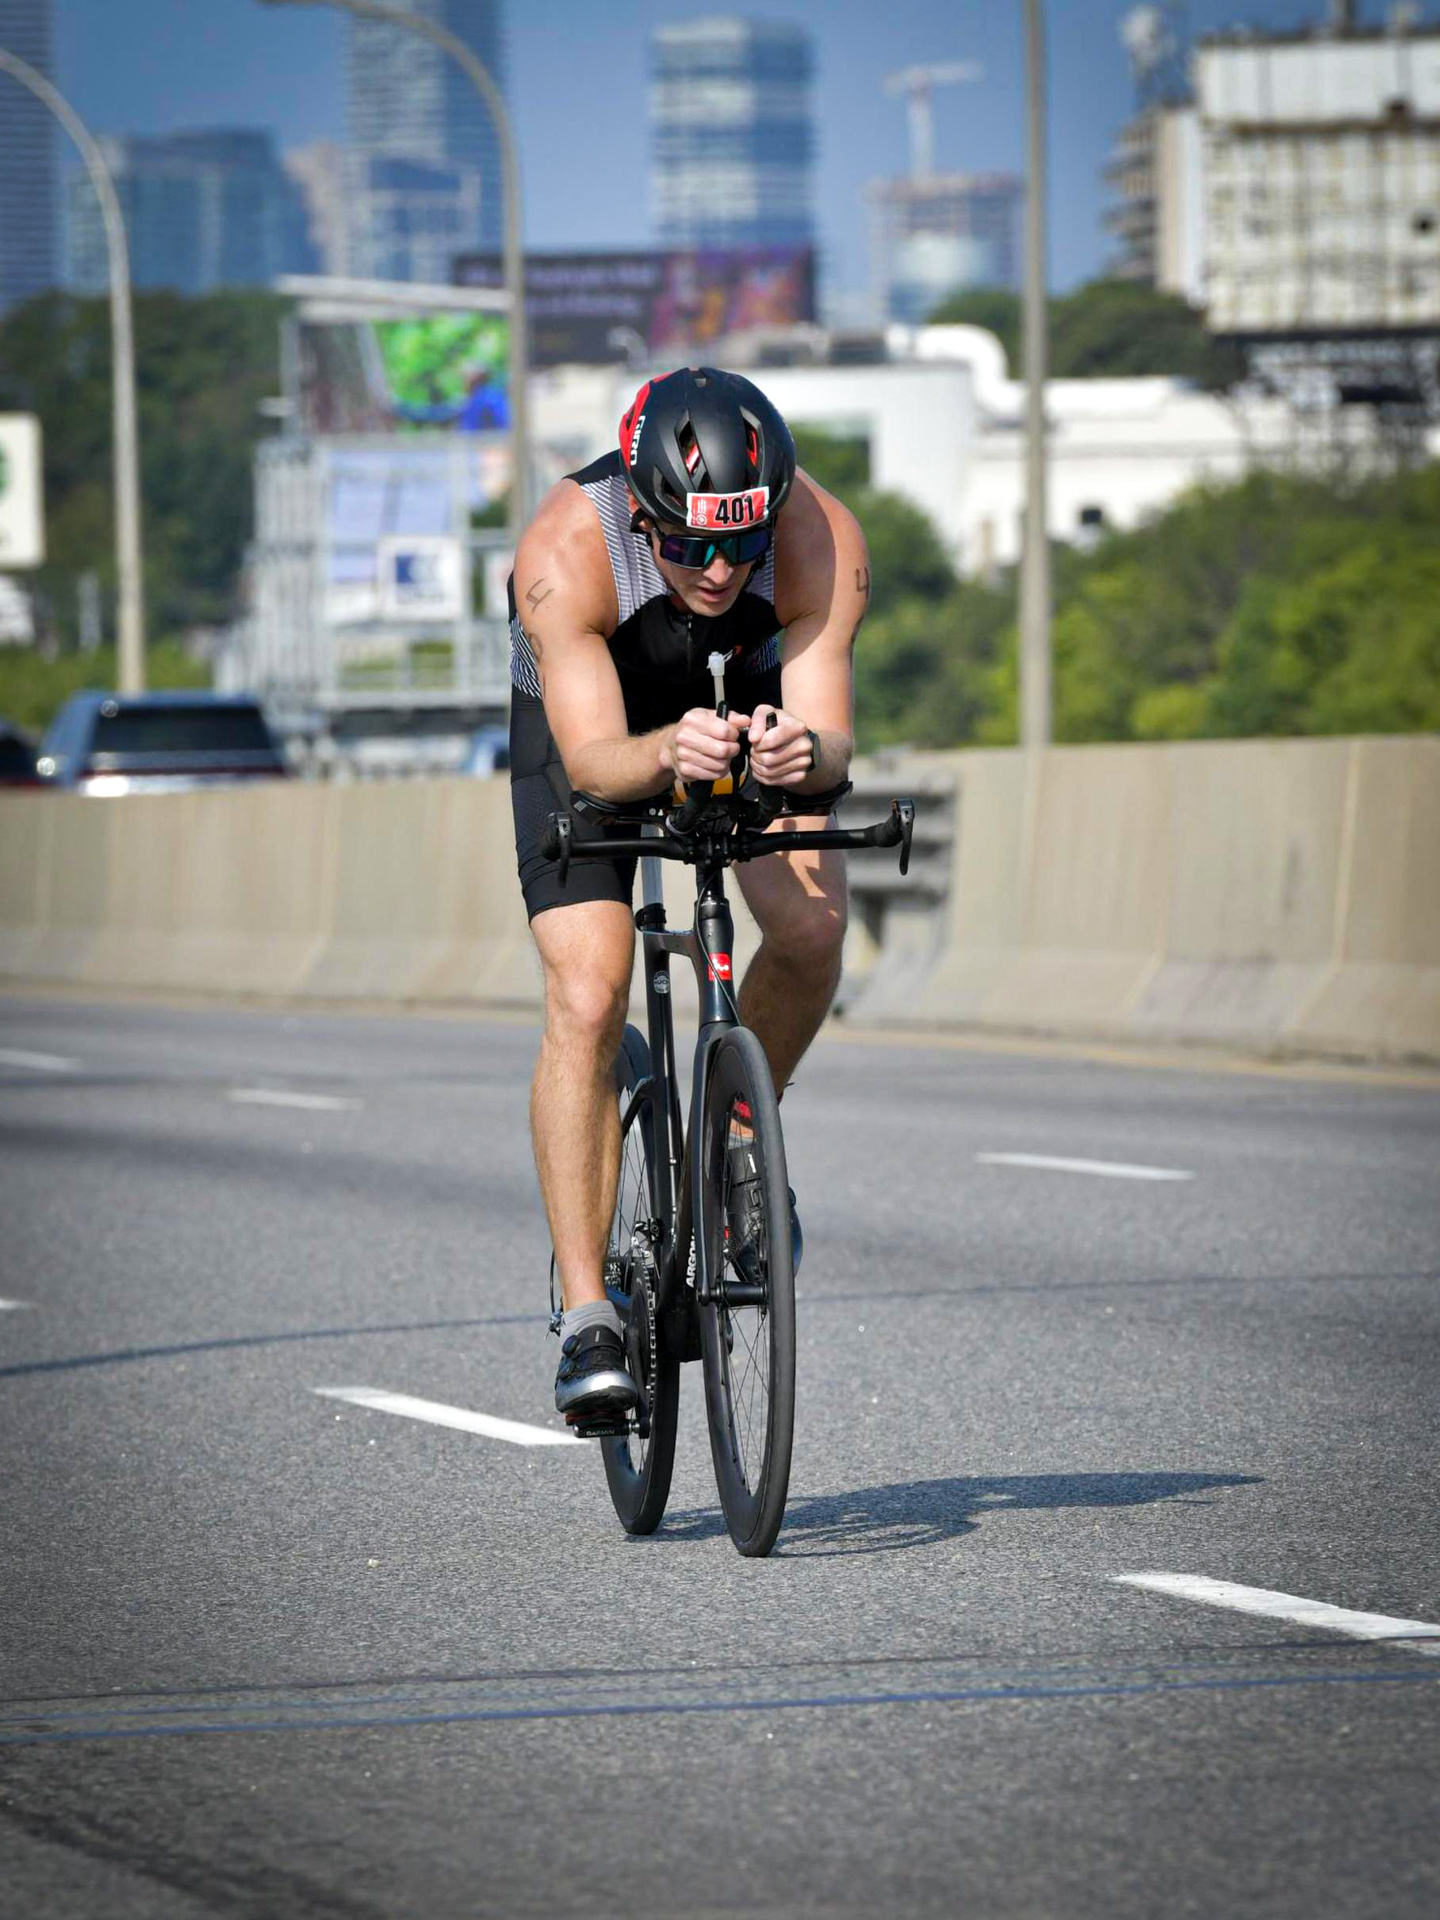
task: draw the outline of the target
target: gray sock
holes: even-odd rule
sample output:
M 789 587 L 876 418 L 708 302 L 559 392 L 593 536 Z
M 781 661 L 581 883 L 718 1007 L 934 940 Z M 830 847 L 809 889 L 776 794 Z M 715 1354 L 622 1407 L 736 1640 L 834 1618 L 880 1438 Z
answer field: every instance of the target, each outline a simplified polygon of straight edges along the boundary
M 623 1338 L 623 1331 L 619 1315 L 614 1306 L 608 1300 L 565 1310 L 562 1317 L 560 1336 L 562 1343 L 571 1336 L 594 1326 L 607 1326 L 619 1337 Z

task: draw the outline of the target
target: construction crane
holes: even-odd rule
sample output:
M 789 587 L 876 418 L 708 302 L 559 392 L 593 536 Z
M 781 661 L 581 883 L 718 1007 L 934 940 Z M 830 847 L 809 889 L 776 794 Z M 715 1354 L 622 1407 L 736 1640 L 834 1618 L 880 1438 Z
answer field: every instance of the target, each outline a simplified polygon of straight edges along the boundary
M 911 177 L 918 180 L 932 175 L 934 158 L 933 93 L 935 86 L 979 80 L 984 68 L 973 62 L 914 65 L 889 75 L 884 82 L 886 94 L 906 94 L 911 146 Z

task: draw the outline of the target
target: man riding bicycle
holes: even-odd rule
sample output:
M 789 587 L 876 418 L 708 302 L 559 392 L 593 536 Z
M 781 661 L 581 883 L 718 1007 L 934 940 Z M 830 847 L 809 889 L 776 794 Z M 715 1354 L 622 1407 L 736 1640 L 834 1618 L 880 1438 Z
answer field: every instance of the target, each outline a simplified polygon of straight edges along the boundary
M 564 1299 L 555 1405 L 573 1424 L 629 1411 L 642 1397 L 627 1368 L 619 1317 L 603 1292 L 603 1264 L 618 1179 L 619 1121 L 612 1071 L 628 1004 L 634 952 L 633 858 L 576 862 L 564 883 L 539 846 L 548 814 L 568 806 L 572 787 L 614 804 L 725 776 L 744 736 L 755 778 L 764 785 L 823 794 L 844 782 L 851 755 L 851 649 L 869 597 L 866 545 L 853 515 L 796 467 L 793 439 L 780 414 L 748 379 L 706 367 L 677 371 L 643 385 L 620 423 L 619 447 L 551 488 L 521 541 L 511 584 L 512 683 L 511 780 L 520 879 L 545 978 L 545 1028 L 531 1096 L 532 1139 Z M 796 851 L 742 867 L 738 881 L 763 938 L 739 991 L 741 1018 L 761 1039 L 777 1090 L 783 1090 L 830 1007 L 839 978 L 847 906 L 843 862 L 834 852 Z M 725 717 L 717 713 L 708 657 L 724 654 Z M 777 833 L 824 825 L 823 817 L 799 816 L 775 822 Z M 575 838 L 603 837 L 605 829 L 575 818 Z

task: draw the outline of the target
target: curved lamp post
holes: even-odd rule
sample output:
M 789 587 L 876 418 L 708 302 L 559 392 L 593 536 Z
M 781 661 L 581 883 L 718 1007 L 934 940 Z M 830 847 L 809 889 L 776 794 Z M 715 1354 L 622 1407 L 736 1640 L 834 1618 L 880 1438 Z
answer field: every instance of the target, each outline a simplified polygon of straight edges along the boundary
M 479 92 L 489 112 L 499 142 L 504 199 L 504 281 L 510 300 L 510 401 L 512 430 L 511 533 L 517 546 L 529 513 L 528 346 L 524 298 L 520 186 L 516 152 L 508 114 L 496 83 L 472 49 L 448 29 L 418 15 L 379 0 L 263 0 L 268 5 L 329 5 L 359 17 L 371 19 L 414 33 L 431 41 L 460 65 Z
M 113 441 L 118 600 L 118 690 L 125 694 L 145 691 L 142 566 L 140 548 L 140 509 L 131 299 L 127 244 L 123 219 L 110 172 L 97 143 L 72 108 L 44 76 L 16 56 L 0 48 L 0 68 L 30 90 L 58 118 L 79 149 L 100 202 L 108 251 L 112 337 Z

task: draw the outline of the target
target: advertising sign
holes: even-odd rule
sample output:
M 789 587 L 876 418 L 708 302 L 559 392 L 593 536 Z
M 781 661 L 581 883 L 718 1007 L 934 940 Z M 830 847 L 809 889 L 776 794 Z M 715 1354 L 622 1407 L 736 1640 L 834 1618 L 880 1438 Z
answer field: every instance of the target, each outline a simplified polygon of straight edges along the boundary
M 34 415 L 0 414 L 0 569 L 32 568 L 42 565 L 45 557 L 40 423 Z
M 697 349 L 724 335 L 756 327 L 787 325 L 814 320 L 814 254 L 809 248 L 698 251 L 608 252 L 530 255 L 525 264 L 525 289 L 532 365 L 543 368 L 567 363 L 622 364 L 640 352 Z M 504 282 L 500 255 L 468 255 L 456 260 L 456 283 L 467 288 L 499 289 Z
M 460 541 L 450 536 L 406 536 L 382 537 L 377 550 L 379 611 L 382 618 L 450 622 L 462 616 L 465 579 L 464 558 Z

